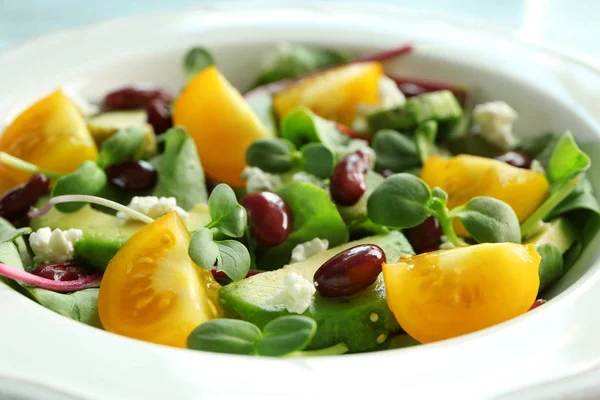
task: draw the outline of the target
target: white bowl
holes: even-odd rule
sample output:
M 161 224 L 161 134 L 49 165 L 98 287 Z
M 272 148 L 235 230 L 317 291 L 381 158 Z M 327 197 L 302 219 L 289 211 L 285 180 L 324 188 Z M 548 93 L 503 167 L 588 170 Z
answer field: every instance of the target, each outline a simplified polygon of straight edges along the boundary
M 68 320 L 0 285 L 0 391 L 24 391 L 35 398 L 68 398 L 69 394 L 86 399 L 249 398 L 334 396 L 338 398 L 363 396 L 432 397 L 490 398 L 532 386 L 520 395 L 527 399 L 544 393 L 542 383 L 576 375 L 600 364 L 600 318 L 595 307 L 600 304 L 599 237 L 595 238 L 569 273 L 549 291 L 552 301 L 536 311 L 483 331 L 446 341 L 407 349 L 334 357 L 283 359 L 240 357 L 168 348 L 125 338 Z M 386 66 L 390 70 L 416 77 L 467 83 L 476 87 L 478 99 L 507 100 L 521 115 L 515 129 L 528 136 L 548 130 L 570 129 L 596 162 L 600 162 L 600 125 L 600 71 L 575 60 L 516 41 L 514 37 L 464 23 L 385 6 L 328 4 L 298 7 L 246 8 L 237 4 L 118 20 L 41 38 L 0 55 L 0 121 L 7 121 L 23 108 L 55 87 L 66 87 L 94 100 L 109 90 L 131 82 L 150 81 L 177 90 L 184 83 L 180 65 L 183 52 L 192 45 L 205 45 L 214 51 L 219 67 L 233 83 L 244 89 L 255 74 L 265 49 L 280 40 L 316 43 L 361 52 L 374 51 L 409 42 L 416 44 L 416 53 Z M 568 393 L 572 386 L 557 381 L 554 394 Z M 590 174 L 596 188 L 600 180 L 600 169 Z

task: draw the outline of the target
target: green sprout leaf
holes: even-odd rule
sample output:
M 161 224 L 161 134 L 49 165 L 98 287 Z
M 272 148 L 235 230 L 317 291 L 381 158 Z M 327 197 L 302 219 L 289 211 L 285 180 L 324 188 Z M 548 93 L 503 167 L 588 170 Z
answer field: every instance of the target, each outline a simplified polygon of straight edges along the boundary
M 250 355 L 255 354 L 255 347 L 262 336 L 260 329 L 254 324 L 242 320 L 230 319 L 215 319 L 204 323 L 193 330 L 187 340 L 187 346 L 189 349 L 221 353 L 245 355 Z
M 121 163 L 132 157 L 136 153 L 140 151 L 144 145 L 145 135 L 138 127 L 129 127 L 120 130 L 111 136 L 101 144 L 100 152 L 98 157 L 97 164 L 102 168 Z
M 105 172 L 95 163 L 90 161 L 86 161 L 76 170 L 70 174 L 59 178 L 51 192 L 51 197 L 55 197 L 63 195 L 79 194 L 88 195 L 96 195 L 106 186 L 107 180 Z M 86 204 L 81 202 L 75 202 L 71 203 L 65 203 L 57 204 L 56 208 L 60 211 L 67 213 L 74 212 L 82 208 Z
M 213 191 L 208 199 L 209 213 L 211 217 L 211 221 L 207 226 L 207 228 L 215 227 L 228 236 L 236 238 L 242 237 L 247 223 L 247 214 L 245 208 L 238 203 L 235 193 L 227 184 L 219 184 Z
M 397 228 L 409 228 L 418 225 L 431 215 L 432 213 L 428 206 L 432 196 L 430 189 L 422 180 L 410 174 L 404 173 L 399 173 L 388 177 L 382 184 L 377 187 L 368 200 L 367 207 L 369 219 L 381 225 Z
M 372 146 L 376 153 L 376 169 L 389 169 L 396 172 L 401 172 L 419 166 L 421 162 L 417 148 L 414 142 L 406 136 L 396 131 L 386 129 L 376 133 L 372 142 Z
M 259 355 L 268 356 L 283 356 L 303 349 L 310 343 L 316 332 L 317 328 L 317 323 L 311 318 L 299 315 L 290 315 L 277 318 L 266 324 L 263 329 L 263 338 L 258 342 L 256 350 Z
M 213 240 L 213 234 L 208 228 L 199 228 L 192 236 L 190 240 L 188 252 L 191 259 L 199 266 L 210 271 L 215 264 L 217 264 L 220 254 L 218 245 Z
M 246 161 L 248 165 L 259 168 L 270 173 L 283 173 L 288 172 L 294 168 L 294 154 L 297 148 L 289 140 L 278 138 L 269 138 L 267 139 L 260 139 L 252 143 L 246 151 Z
M 465 228 L 478 243 L 499 243 L 506 242 L 521 243 L 521 238 L 519 222 L 514 210 L 506 203 L 497 199 L 489 197 L 475 197 L 467 203 L 452 210 L 449 215 L 453 218 L 458 216 Z
M 438 127 L 437 121 L 427 121 L 420 124 L 415 131 L 414 135 L 414 139 L 418 152 L 420 158 L 422 163 L 424 164 L 431 154 L 435 154 L 437 150 L 436 148 L 435 141 L 437 135 Z
M 183 61 L 183 69 L 188 81 L 194 78 L 196 75 L 207 67 L 214 64 L 214 59 L 211 53 L 206 49 L 202 47 L 192 47 L 185 55 Z
M 251 258 L 248 249 L 240 242 L 233 240 L 215 241 L 214 242 L 218 248 L 219 254 L 218 260 L 216 266 L 217 271 L 224 271 L 230 279 L 234 281 L 238 281 L 245 278 L 251 266 Z
M 335 158 L 332 152 L 325 146 L 319 143 L 309 143 L 301 148 L 300 152 L 301 152 L 303 163 L 302 167 L 304 171 L 323 179 L 329 178 L 333 172 L 335 164 Z

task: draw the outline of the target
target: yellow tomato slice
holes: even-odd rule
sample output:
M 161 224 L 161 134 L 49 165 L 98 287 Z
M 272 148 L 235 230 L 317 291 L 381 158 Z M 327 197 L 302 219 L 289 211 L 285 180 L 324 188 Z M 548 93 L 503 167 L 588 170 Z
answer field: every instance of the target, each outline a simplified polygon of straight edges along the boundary
M 432 189 L 437 186 L 448 193 L 448 205 L 450 209 L 464 204 L 473 198 L 479 196 L 488 196 L 504 201 L 512 207 L 521 223 L 547 198 L 549 187 L 549 182 L 543 173 L 527 169 L 514 167 L 503 162 L 487 158 L 469 155 L 459 155 L 451 158 L 436 156 L 429 157 L 422 168 L 421 177 Z M 457 220 L 456 229 L 458 234 L 462 236 L 468 235 L 461 223 Z
M 262 138 L 273 137 L 273 133 L 268 130 L 256 115 L 241 95 L 214 66 L 210 66 L 199 73 L 191 80 L 175 102 L 173 116 L 174 124 L 183 126 L 194 140 L 203 166 L 206 173 L 211 178 L 235 187 L 243 187 L 244 183 L 240 176 L 246 165 L 245 158 L 246 150 L 252 142 Z
M 21 113 L 6 129 L 0 137 L 0 150 L 37 165 L 43 169 L 65 173 L 69 173 L 75 170 L 85 161 L 90 160 L 94 161 L 97 157 L 97 148 L 87 128 L 83 117 L 74 103 L 62 93 L 62 91 L 58 90 L 40 100 Z M 0 174 L 5 175 L 18 184 L 26 181 L 29 175 L 0 164 Z
M 300 106 L 305 106 L 321 117 L 339 122 L 348 126 L 352 126 L 356 110 L 358 104 L 376 105 L 380 100 L 379 93 L 379 81 L 383 74 L 383 68 L 379 62 L 363 62 L 361 63 L 353 63 L 337 67 L 304 79 L 286 88 L 275 95 L 273 104 L 278 117 L 282 118 L 290 111 Z
M 190 235 L 185 225 L 176 212 L 171 212 L 146 226 L 132 236 L 110 262 L 106 270 L 101 283 L 98 305 L 99 315 L 103 326 L 106 330 L 126 336 L 155 343 L 185 348 L 187 338 L 193 329 L 210 319 L 222 317 L 222 311 L 218 302 L 218 285 L 210 272 L 200 268 L 188 257 L 188 248 Z
M 483 244 L 403 257 L 396 264 L 384 264 L 383 269 L 388 303 L 398 322 L 407 333 L 422 343 L 433 342 L 469 333 L 500 323 L 527 312 L 536 299 L 539 286 L 538 270 L 541 259 L 534 246 L 509 243 Z

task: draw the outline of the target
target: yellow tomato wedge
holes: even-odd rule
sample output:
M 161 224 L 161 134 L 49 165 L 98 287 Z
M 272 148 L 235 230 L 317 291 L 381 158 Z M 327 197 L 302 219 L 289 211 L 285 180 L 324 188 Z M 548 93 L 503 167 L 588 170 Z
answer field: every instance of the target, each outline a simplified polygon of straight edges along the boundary
M 482 157 L 469 155 L 459 155 L 451 158 L 446 158 L 439 156 L 431 156 L 426 160 L 421 173 L 421 179 L 427 183 L 430 188 L 439 187 L 448 193 L 448 205 L 450 209 L 464 204 L 473 198 L 479 196 L 488 196 L 504 201 L 512 207 L 521 223 L 547 198 L 549 187 L 549 182 L 543 173 L 527 169 L 514 167 L 504 162 Z M 469 236 L 459 220 L 455 227 L 460 236 Z
M 305 106 L 321 117 L 339 122 L 348 126 L 352 126 L 358 103 L 372 105 L 378 104 L 380 100 L 379 91 L 379 81 L 383 74 L 383 68 L 379 62 L 363 62 L 343 65 L 309 77 L 298 82 L 282 90 L 275 95 L 273 104 L 278 117 L 282 118 L 290 111 L 300 106 Z
M 538 272 L 541 259 L 532 244 L 497 243 L 493 244 L 482 244 L 403 257 L 395 264 L 383 264 L 383 269 L 388 303 L 398 322 L 407 333 L 422 343 L 433 342 L 473 332 L 505 321 L 527 312 L 536 299 L 540 282 Z
M 37 165 L 42 169 L 64 173 L 69 173 L 77 169 L 86 160 L 96 160 L 98 154 L 96 146 L 87 128 L 83 117 L 75 104 L 58 89 L 48 96 L 40 100 L 21 113 L 6 129 L 0 137 L 0 150 Z M 17 184 L 24 183 L 30 175 L 0 164 L 0 175 L 6 176 Z
M 185 225 L 176 212 L 171 212 L 141 229 L 130 238 L 115 256 L 108 265 L 102 280 L 99 294 L 98 309 L 101 322 L 106 330 L 126 336 L 150 342 L 178 347 L 185 347 L 187 338 L 193 329 L 210 319 L 222 317 L 222 311 L 218 302 L 218 285 L 210 272 L 200 268 L 188 257 L 188 248 L 190 235 Z
M 210 66 L 199 73 L 191 80 L 175 102 L 173 116 L 174 124 L 183 126 L 194 140 L 205 172 L 211 178 L 235 187 L 244 187 L 240 176 L 246 165 L 245 158 L 246 150 L 252 142 L 262 138 L 272 137 L 273 133 L 268 130 L 239 93 L 214 66 Z

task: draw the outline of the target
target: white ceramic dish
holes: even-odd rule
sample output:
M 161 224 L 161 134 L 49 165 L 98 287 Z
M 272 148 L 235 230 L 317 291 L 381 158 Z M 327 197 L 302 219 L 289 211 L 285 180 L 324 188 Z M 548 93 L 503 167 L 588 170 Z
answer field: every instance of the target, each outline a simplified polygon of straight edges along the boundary
M 596 237 L 572 270 L 548 294 L 554 299 L 542 308 L 514 320 L 474 334 L 434 344 L 393 351 L 335 357 L 295 359 L 250 358 L 180 350 L 135 341 L 76 323 L 49 311 L 0 284 L 0 394 L 17 392 L 40 398 L 128 399 L 239 398 L 343 398 L 387 396 L 415 398 L 490 398 L 504 395 L 531 398 L 543 395 L 546 382 L 555 381 L 553 394 L 569 395 L 574 379 L 600 364 L 600 320 L 596 308 L 600 301 L 600 238 Z M 337 46 L 360 52 L 375 51 L 408 42 L 416 44 L 416 53 L 386 67 L 410 76 L 467 83 L 476 87 L 479 99 L 503 99 L 517 109 L 521 117 L 515 129 L 527 135 L 548 130 L 571 129 L 596 164 L 600 166 L 600 124 L 600 72 L 574 60 L 516 41 L 514 37 L 447 19 L 382 6 L 326 4 L 318 6 L 261 8 L 228 5 L 114 21 L 46 37 L 0 54 L 0 121 L 5 122 L 23 107 L 59 85 L 95 99 L 110 89 L 133 82 L 148 81 L 178 89 L 183 81 L 179 60 L 187 47 L 202 44 L 214 49 L 219 67 L 236 85 L 245 88 L 255 72 L 263 51 L 275 41 L 286 40 Z M 594 168 L 591 175 L 596 188 L 600 180 L 600 169 Z

